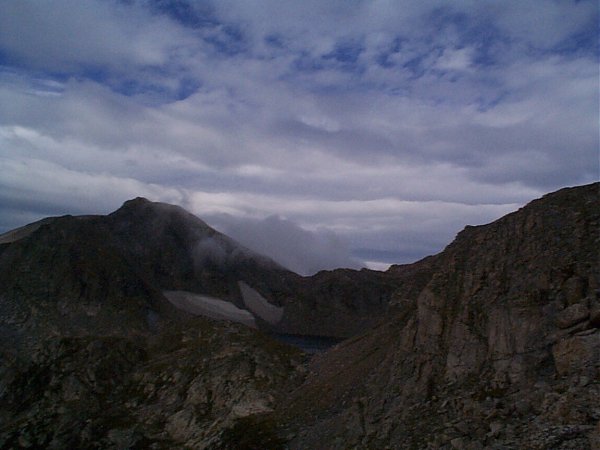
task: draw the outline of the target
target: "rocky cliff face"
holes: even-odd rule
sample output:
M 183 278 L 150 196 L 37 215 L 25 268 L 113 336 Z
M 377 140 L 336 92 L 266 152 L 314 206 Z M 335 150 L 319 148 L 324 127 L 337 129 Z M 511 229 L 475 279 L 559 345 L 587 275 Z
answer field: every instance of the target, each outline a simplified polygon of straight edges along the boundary
M 275 401 L 303 377 L 302 357 L 299 351 L 279 344 L 239 324 L 212 323 L 202 319 L 194 319 L 185 326 L 174 327 L 142 342 L 119 336 L 63 336 L 51 338 L 30 347 L 26 355 L 3 352 L 0 371 L 0 449 L 27 448 L 63 449 L 68 448 L 138 449 L 215 448 L 226 445 L 243 428 L 249 443 L 261 442 L 267 448 L 279 448 L 282 441 L 269 420 Z
M 600 447 L 600 301 L 600 184 L 557 191 L 489 225 L 465 228 L 443 252 L 410 265 L 395 266 L 385 273 L 337 270 L 304 279 L 244 249 L 179 208 L 136 199 L 109 216 L 52 218 L 0 237 L 0 448 L 116 448 L 306 449 L 426 449 L 594 449 Z M 280 324 L 260 323 L 269 330 L 353 337 L 309 361 L 297 350 L 277 343 L 261 332 L 239 324 L 196 317 L 176 307 L 164 296 L 164 290 L 216 297 L 240 307 L 246 306 L 242 291 L 252 285 L 253 302 L 268 311 L 286 308 Z
M 600 218 L 599 184 L 553 193 L 487 226 L 467 227 L 446 250 L 427 262 L 433 266 L 433 275 L 416 297 L 399 290 L 395 299 L 400 311 L 394 319 L 362 336 L 349 341 L 313 361 L 307 382 L 296 393 L 285 420 L 297 420 L 299 432 L 292 448 L 518 448 L 575 449 L 598 448 L 600 379 L 599 280 Z M 302 416 L 310 404 L 314 405 L 307 416 Z

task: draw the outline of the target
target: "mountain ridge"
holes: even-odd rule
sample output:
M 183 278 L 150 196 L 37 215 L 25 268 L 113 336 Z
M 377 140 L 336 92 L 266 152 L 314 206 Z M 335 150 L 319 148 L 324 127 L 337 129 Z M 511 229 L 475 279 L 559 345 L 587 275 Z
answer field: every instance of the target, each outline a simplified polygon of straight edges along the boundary
M 378 327 L 345 342 L 312 361 L 308 379 L 282 407 L 284 423 L 296 423 L 297 434 L 289 448 L 341 449 L 346 448 L 522 448 L 571 449 L 598 448 L 600 433 L 600 411 L 596 408 L 600 387 L 600 269 L 598 250 L 600 246 L 600 183 L 551 193 L 492 223 L 476 227 L 466 227 L 444 251 L 429 259 L 433 274 L 417 295 L 398 290 L 394 297 L 400 307 L 395 315 Z M 349 432 L 347 423 L 359 424 Z
M 338 270 L 319 273 L 312 277 L 302 277 L 284 268 L 270 259 L 254 252 L 208 226 L 205 222 L 179 207 L 139 197 L 125 202 L 119 209 L 107 215 L 69 216 L 49 218 L 4 234 L 0 238 L 17 248 L 37 239 L 46 239 L 39 252 L 48 253 L 52 247 L 69 247 L 72 254 L 64 256 L 64 260 L 96 261 L 101 268 L 104 264 L 93 248 L 109 252 L 132 278 L 130 284 L 143 283 L 160 292 L 187 292 L 189 296 L 204 296 L 230 303 L 244 310 L 249 310 L 247 302 L 251 302 L 255 309 L 253 313 L 259 327 L 282 333 L 339 337 L 347 337 L 368 328 L 385 313 L 391 294 L 396 286 L 395 277 L 370 271 L 361 272 Z M 43 259 L 29 264 L 47 266 L 46 270 L 56 272 L 63 269 L 61 277 L 74 285 L 93 285 L 98 283 L 92 272 L 81 272 L 62 264 L 55 267 L 48 266 L 50 256 L 46 255 Z M 283 308 L 283 315 L 276 321 L 266 321 L 255 312 L 268 307 Z M 5 262 L 10 272 L 24 262 L 17 258 L 12 262 Z M 16 280 L 6 275 L 4 283 L 15 286 Z M 79 297 L 86 294 L 70 292 L 66 297 Z M 251 298 L 260 298 L 264 307 L 259 307 Z M 77 256 L 82 250 L 89 254 L 84 258 Z M 368 281 L 374 278 L 380 279 L 374 283 Z M 242 289 L 240 283 L 250 289 Z M 32 272 L 29 266 L 25 271 Z
M 116 215 L 54 218 L 20 239 L 0 245 L 0 448 L 169 448 L 232 449 L 236 448 L 341 450 L 349 448 L 450 449 L 496 449 L 592 450 L 600 447 L 600 301 L 600 182 L 553 192 L 487 225 L 465 227 L 442 252 L 408 265 L 393 266 L 386 272 L 339 270 L 303 277 L 236 257 L 223 266 L 212 261 L 196 267 L 186 248 L 204 235 L 182 218 L 139 220 L 148 204 L 138 198 Z M 343 337 L 348 339 L 311 358 L 245 325 L 193 315 L 174 306 L 164 295 L 169 286 L 202 295 L 215 294 L 232 305 L 247 307 L 239 282 L 253 283 L 256 308 L 285 308 L 280 324 L 256 321 L 262 330 Z M 156 222 L 161 223 L 159 236 L 150 233 Z

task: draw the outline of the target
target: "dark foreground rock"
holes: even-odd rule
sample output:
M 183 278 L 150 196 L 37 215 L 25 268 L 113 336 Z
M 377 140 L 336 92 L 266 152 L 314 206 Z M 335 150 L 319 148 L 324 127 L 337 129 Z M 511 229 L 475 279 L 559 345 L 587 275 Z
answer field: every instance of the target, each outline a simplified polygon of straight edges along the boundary
M 58 337 L 47 340 L 24 356 L 4 353 L 0 370 L 0 448 L 100 448 L 104 449 L 145 448 L 165 449 L 182 448 L 215 448 L 228 443 L 245 422 L 254 421 L 259 425 L 245 438 L 276 446 L 282 442 L 268 419 L 275 402 L 304 376 L 303 358 L 299 351 L 279 344 L 255 331 L 236 324 L 213 323 L 197 318 L 186 327 L 164 332 L 146 341 L 145 346 L 123 337 Z

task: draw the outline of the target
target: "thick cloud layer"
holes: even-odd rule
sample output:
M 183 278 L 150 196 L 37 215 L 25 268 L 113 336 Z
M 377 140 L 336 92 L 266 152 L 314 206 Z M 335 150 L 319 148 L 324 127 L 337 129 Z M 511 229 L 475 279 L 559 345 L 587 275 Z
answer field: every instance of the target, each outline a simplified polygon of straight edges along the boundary
M 263 220 L 254 220 L 242 219 L 231 216 L 214 217 L 212 222 L 226 234 L 245 246 L 278 262 L 285 267 L 301 275 L 310 275 L 325 269 L 333 269 L 341 267 L 352 268 L 364 267 L 364 263 L 353 257 L 347 244 L 335 234 L 328 230 L 319 230 L 309 231 L 288 220 L 284 220 L 277 216 L 270 216 Z
M 302 261 L 302 271 L 356 264 L 356 259 L 375 263 L 406 262 L 440 250 L 463 225 L 487 222 L 550 190 L 598 180 L 598 5 L 596 1 L 360 1 L 238 1 L 132 0 L 126 1 L 60 0 L 49 2 L 11 0 L 0 2 L 0 232 L 51 214 L 108 212 L 135 195 L 182 205 L 217 226 L 227 216 L 232 234 L 267 251 Z M 263 242 L 258 225 L 281 237 Z

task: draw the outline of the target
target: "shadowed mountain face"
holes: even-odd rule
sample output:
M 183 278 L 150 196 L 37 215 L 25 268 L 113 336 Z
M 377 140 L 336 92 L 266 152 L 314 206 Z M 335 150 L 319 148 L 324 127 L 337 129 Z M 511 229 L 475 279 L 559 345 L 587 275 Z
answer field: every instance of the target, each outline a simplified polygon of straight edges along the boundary
M 600 435 L 598 400 L 600 393 L 600 200 L 599 183 L 552 193 L 489 225 L 465 228 L 443 252 L 427 261 L 433 274 L 420 291 L 398 289 L 393 302 L 399 310 L 389 321 L 361 336 L 351 339 L 312 361 L 309 378 L 283 406 L 285 421 L 295 422 L 298 433 L 290 448 L 336 449 L 355 448 L 495 448 L 580 449 L 598 448 Z M 414 267 L 392 269 L 414 271 Z
M 282 308 L 280 317 L 276 320 L 267 320 L 256 313 L 258 324 L 275 332 L 323 336 L 348 337 L 364 330 L 384 317 L 392 294 L 398 286 L 398 277 L 367 270 L 359 271 L 347 270 L 325 271 L 311 277 L 301 277 L 287 270 L 268 258 L 257 254 L 211 228 L 199 219 L 176 206 L 149 202 L 143 198 L 127 202 L 117 211 L 105 218 L 123 253 L 163 290 L 176 290 L 208 295 L 231 302 L 240 308 L 249 309 L 246 286 L 260 295 L 268 304 Z
M 251 285 L 266 288 L 265 292 L 276 297 L 286 286 L 286 279 L 294 277 L 292 273 L 272 261 L 245 248 L 226 236 L 216 231 L 195 216 L 176 206 L 150 202 L 144 199 L 139 198 L 127 202 L 118 210 L 104 219 L 122 253 L 163 289 L 188 291 L 206 294 L 236 302 L 241 302 L 237 283 L 241 280 Z
M 179 207 L 138 198 L 127 202 L 118 210 L 107 216 L 91 216 L 50 218 L 0 236 L 0 277 L 6 302 L 12 308 L 30 311 L 25 305 L 31 300 L 55 302 L 58 306 L 51 312 L 58 314 L 60 307 L 70 315 L 80 311 L 77 321 L 51 320 L 56 324 L 79 324 L 105 330 L 127 323 L 127 327 L 140 332 L 184 312 L 175 311 L 164 292 L 173 292 L 180 298 L 187 294 L 189 299 L 179 305 L 205 300 L 210 303 L 193 305 L 186 311 L 197 313 L 210 307 L 230 311 L 227 302 L 244 311 L 249 310 L 241 320 L 272 331 L 296 334 L 345 337 L 364 330 L 382 317 L 393 292 L 397 286 L 396 277 L 373 271 L 339 271 L 325 272 L 309 278 L 303 278 L 283 268 L 273 261 L 242 246 Z M 105 323 L 99 319 L 107 309 L 101 306 L 107 302 L 137 316 L 121 322 Z M 3 333 L 17 332 L 9 327 Z M 277 314 L 264 314 L 271 309 Z
M 0 329 L 5 339 L 15 338 L 17 342 L 29 339 L 38 332 L 42 335 L 58 335 L 68 333 L 133 334 L 143 334 L 157 324 L 154 318 L 163 317 L 167 320 L 177 315 L 176 311 L 166 302 L 157 286 L 150 282 L 139 269 L 131 264 L 119 249 L 111 235 L 110 231 L 98 217 L 62 217 L 48 221 L 30 234 L 17 241 L 0 245 L 0 274 L 2 323 Z M 120 320 L 114 320 L 117 313 Z
M 0 236 L 0 448 L 285 448 L 310 449 L 385 448 L 494 448 L 591 449 L 600 446 L 598 399 L 600 395 L 600 263 L 600 184 L 596 184 L 554 192 L 489 225 L 465 228 L 443 252 L 410 265 L 394 266 L 387 272 L 336 270 L 302 278 L 229 239 L 179 207 L 135 198 L 110 215 L 49 218 Z M 299 351 L 276 342 L 252 327 L 272 332 L 351 338 L 310 360 L 308 370 Z

